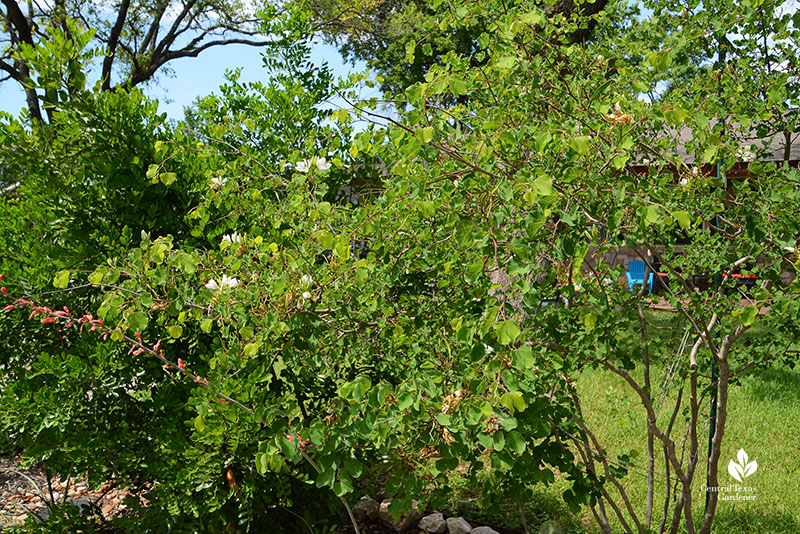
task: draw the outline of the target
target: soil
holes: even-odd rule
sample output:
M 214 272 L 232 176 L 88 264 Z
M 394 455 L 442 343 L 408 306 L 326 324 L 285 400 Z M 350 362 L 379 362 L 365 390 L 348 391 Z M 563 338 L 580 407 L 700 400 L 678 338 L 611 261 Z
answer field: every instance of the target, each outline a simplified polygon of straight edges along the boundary
M 31 512 L 43 518 L 47 516 L 47 504 L 43 498 L 51 500 L 45 472 L 42 466 L 27 468 L 21 467 L 19 455 L 9 458 L 0 458 L 0 531 L 7 527 L 22 524 Z M 119 488 L 108 481 L 97 488 L 90 488 L 86 480 L 78 478 L 63 482 L 57 476 L 53 476 L 51 481 L 52 499 L 58 503 L 65 501 L 72 502 L 78 505 L 95 507 L 104 518 L 110 519 L 125 510 L 124 499 L 131 493 L 125 488 Z
M 26 468 L 20 466 L 19 455 L 9 458 L 0 458 L 0 532 L 9 527 L 23 524 L 29 514 L 35 514 L 41 517 L 47 517 L 47 504 L 45 499 L 50 500 L 50 493 L 44 468 L 40 466 Z M 51 478 L 52 497 L 57 502 L 63 502 L 66 489 L 66 500 L 81 506 L 92 506 L 107 520 L 123 513 L 126 507 L 123 501 L 128 495 L 135 495 L 127 489 L 115 487 L 112 483 L 106 482 L 96 488 L 89 488 L 86 479 L 70 479 L 68 489 L 65 482 L 60 481 L 58 475 Z M 361 534 L 397 534 L 395 530 L 377 520 L 360 527 Z M 522 534 L 521 531 L 509 529 L 487 524 L 500 534 Z M 347 534 L 354 533 L 353 525 L 345 524 L 337 528 L 337 534 Z M 415 534 L 423 532 L 413 528 L 405 534 Z M 473 527 L 482 526 L 486 524 L 469 521 Z

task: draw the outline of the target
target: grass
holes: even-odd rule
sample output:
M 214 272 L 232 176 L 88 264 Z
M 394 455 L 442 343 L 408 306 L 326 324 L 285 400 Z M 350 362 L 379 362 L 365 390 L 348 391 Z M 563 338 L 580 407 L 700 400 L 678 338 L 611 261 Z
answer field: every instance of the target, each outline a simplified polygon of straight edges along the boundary
M 756 501 L 722 501 L 718 503 L 713 532 L 721 534 L 787 534 L 800 532 L 800 454 L 797 430 L 800 426 L 800 371 L 776 364 L 773 368 L 757 370 L 742 378 L 741 385 L 731 387 L 729 398 L 729 411 L 719 468 L 721 485 L 737 483 L 727 472 L 728 463 L 742 447 L 759 466 L 756 473 L 746 479 L 746 485 L 757 488 Z M 638 515 L 644 516 L 647 486 L 645 471 L 647 453 L 645 419 L 637 397 L 621 378 L 606 371 L 586 369 L 577 382 L 587 420 L 611 458 L 627 453 L 639 469 L 630 469 L 623 482 Z M 651 346 L 657 347 L 652 374 L 654 391 L 661 386 L 661 376 L 671 354 L 676 351 L 680 342 L 679 329 L 660 331 Z M 663 460 L 656 442 L 656 493 L 653 522 L 657 526 L 661 516 L 659 502 L 664 503 Z M 701 460 L 693 493 L 695 517 L 702 517 L 705 496 L 701 487 L 705 482 L 706 463 Z M 663 326 L 675 326 L 675 319 L 666 314 L 652 314 L 648 320 Z M 701 457 L 706 458 L 707 426 L 700 435 Z M 598 532 L 594 526 L 578 529 L 573 525 L 569 532 Z M 666 402 L 658 423 L 669 417 L 670 402 Z M 557 484 L 547 490 L 556 497 L 565 487 Z M 674 400 L 678 389 L 674 384 L 667 399 Z M 579 523 L 586 524 L 592 514 L 587 510 Z M 755 338 L 768 333 L 755 331 L 748 334 Z M 615 532 L 623 530 L 618 523 L 612 523 Z M 702 415 L 707 423 L 708 409 L 704 407 Z M 681 429 L 679 415 L 676 430 Z

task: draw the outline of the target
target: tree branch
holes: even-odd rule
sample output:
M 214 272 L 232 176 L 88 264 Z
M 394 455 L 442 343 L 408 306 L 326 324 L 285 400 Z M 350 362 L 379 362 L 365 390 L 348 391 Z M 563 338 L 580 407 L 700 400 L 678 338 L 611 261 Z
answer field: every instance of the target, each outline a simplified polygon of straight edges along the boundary
M 111 72 L 120 35 L 122 31 L 127 15 L 130 4 L 130 0 L 123 0 L 119 8 L 117 18 L 108 39 L 106 55 L 103 62 L 101 78 L 102 80 L 102 90 L 109 90 L 111 87 Z

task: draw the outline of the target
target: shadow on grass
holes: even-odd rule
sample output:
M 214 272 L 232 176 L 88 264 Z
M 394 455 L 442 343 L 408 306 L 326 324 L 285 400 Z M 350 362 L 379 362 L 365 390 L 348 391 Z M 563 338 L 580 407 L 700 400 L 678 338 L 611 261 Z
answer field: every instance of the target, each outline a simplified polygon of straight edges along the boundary
M 756 376 L 750 376 L 743 380 L 745 389 L 751 391 L 757 398 L 771 402 L 794 401 L 800 400 L 800 372 L 783 367 L 774 367 L 756 371 Z
M 778 512 L 770 513 L 765 513 L 745 508 L 739 509 L 719 510 L 716 514 L 712 530 L 712 534 L 796 534 L 800 532 L 800 524 L 790 515 Z
M 582 534 L 592 532 L 590 524 L 582 522 L 580 516 L 571 512 L 563 500 L 553 487 L 547 488 L 536 486 L 531 488 L 531 493 L 524 503 L 519 500 L 513 495 L 504 495 L 497 499 L 493 505 L 482 508 L 475 502 L 462 502 L 451 511 L 454 515 L 461 515 L 468 520 L 481 524 L 491 525 L 501 532 L 505 531 L 524 532 L 526 525 L 530 533 L 538 533 L 543 523 L 551 522 L 559 526 L 563 532 L 573 534 L 578 533 Z

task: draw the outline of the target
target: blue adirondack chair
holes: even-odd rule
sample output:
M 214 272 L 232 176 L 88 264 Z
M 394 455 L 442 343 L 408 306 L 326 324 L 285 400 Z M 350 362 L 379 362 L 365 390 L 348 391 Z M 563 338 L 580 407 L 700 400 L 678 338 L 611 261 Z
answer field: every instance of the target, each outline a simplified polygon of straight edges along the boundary
M 644 277 L 646 266 L 644 262 L 636 260 L 628 262 L 628 272 L 626 272 L 627 282 L 629 291 L 633 291 L 634 284 L 644 284 Z M 653 290 L 654 275 L 651 271 L 648 276 L 647 284 L 650 292 L 651 294 Z

